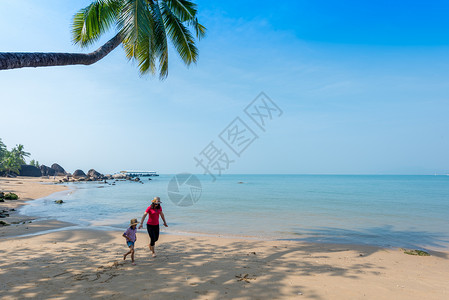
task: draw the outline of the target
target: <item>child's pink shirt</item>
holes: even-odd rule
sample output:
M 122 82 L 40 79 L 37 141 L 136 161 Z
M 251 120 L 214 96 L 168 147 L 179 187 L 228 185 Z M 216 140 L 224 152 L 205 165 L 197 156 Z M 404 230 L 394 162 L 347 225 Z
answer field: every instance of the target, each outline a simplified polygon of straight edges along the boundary
M 130 241 L 135 242 L 136 240 L 136 236 L 137 228 L 133 229 L 134 228 L 130 227 L 124 232 L 124 235 L 126 235 Z

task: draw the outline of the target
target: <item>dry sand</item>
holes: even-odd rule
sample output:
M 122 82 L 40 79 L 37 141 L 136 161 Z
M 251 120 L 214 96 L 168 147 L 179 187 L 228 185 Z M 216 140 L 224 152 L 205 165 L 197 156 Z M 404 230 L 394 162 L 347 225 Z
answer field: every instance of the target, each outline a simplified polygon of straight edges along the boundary
M 286 241 L 266 241 L 197 236 L 162 235 L 157 245 L 158 256 L 152 259 L 147 246 L 149 236 L 141 229 L 136 244 L 136 266 L 131 265 L 130 260 L 123 261 L 123 255 L 127 250 L 121 232 L 99 231 L 66 230 L 36 236 L 0 238 L 0 299 L 213 299 L 449 299 L 449 252 L 431 252 L 431 256 L 413 256 L 405 254 L 398 249 L 385 249 L 374 247 L 346 245 L 315 244 Z M 14 227 L 17 234 L 27 233 L 26 225 Z

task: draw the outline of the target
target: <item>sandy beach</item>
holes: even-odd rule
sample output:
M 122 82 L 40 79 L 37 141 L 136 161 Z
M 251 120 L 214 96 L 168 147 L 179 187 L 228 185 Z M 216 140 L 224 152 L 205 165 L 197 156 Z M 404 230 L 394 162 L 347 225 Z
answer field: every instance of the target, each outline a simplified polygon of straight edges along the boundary
M 12 213 L 7 222 L 19 222 L 10 226 L 0 227 L 0 299 L 117 299 L 132 298 L 155 299 L 449 299 L 449 252 L 430 252 L 431 256 L 416 256 L 405 254 L 401 249 L 385 249 L 376 247 L 353 245 L 314 244 L 289 241 L 267 241 L 218 237 L 162 234 L 157 245 L 158 257 L 152 258 L 148 249 L 148 236 L 144 230 L 139 231 L 136 244 L 136 265 L 132 266 L 130 260 L 122 261 L 126 246 L 120 232 L 87 230 L 67 230 L 32 236 L 16 237 L 21 235 L 66 225 L 56 221 L 35 222 Z M 19 194 L 22 200 L 1 202 L 0 207 L 11 209 L 23 205 L 23 201 L 39 198 L 68 188 L 61 185 L 42 185 L 53 180 L 23 178 L 9 179 L 1 178 L 0 190 Z

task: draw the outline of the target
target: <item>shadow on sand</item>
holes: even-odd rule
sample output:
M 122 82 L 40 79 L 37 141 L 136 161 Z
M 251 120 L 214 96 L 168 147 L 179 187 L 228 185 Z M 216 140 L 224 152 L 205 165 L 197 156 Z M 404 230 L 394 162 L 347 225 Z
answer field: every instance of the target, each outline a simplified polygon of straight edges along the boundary
M 17 240 L 21 247 L 0 251 L 0 285 L 2 298 L 39 299 L 118 299 L 131 298 L 160 299 L 292 299 L 303 293 L 309 299 L 323 299 L 319 292 L 293 279 L 308 276 L 333 276 L 350 279 L 358 279 L 361 274 L 382 272 L 383 268 L 365 259 L 376 252 L 385 250 L 375 247 L 352 246 L 342 245 L 294 243 L 279 242 L 279 246 L 267 246 L 266 241 L 250 240 L 225 240 L 219 244 L 212 243 L 207 239 L 199 237 L 160 243 L 158 247 L 159 254 L 156 259 L 151 259 L 143 237 L 137 245 L 136 259 L 137 265 L 133 267 L 129 261 L 123 261 L 122 256 L 126 249 L 123 244 L 117 242 L 117 233 L 92 231 L 86 231 L 81 234 L 77 231 L 62 231 L 40 237 L 41 244 L 36 246 L 30 239 Z M 330 254 L 340 253 L 351 258 L 346 265 L 332 265 L 326 261 Z M 436 245 L 440 242 L 436 237 L 417 234 L 416 238 L 425 238 L 425 242 Z M 248 273 L 249 283 L 238 278 Z M 390 232 L 393 237 L 400 232 Z M 365 234 L 356 230 L 353 234 Z M 363 252 L 363 257 L 359 257 L 359 252 Z M 0 240 L 2 244 L 8 240 Z

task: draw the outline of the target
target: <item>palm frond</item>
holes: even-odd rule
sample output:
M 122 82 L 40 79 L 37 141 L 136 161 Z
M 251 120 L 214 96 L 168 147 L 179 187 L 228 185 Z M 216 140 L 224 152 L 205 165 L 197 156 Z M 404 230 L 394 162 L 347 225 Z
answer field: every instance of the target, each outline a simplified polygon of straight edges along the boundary
M 136 51 L 135 58 L 138 63 L 139 70 L 141 75 L 151 72 L 153 74 L 156 72 L 155 55 L 151 45 L 152 43 L 150 36 L 147 35 L 140 39 L 136 47 Z
M 121 29 L 121 33 L 126 54 L 128 59 L 137 58 L 139 45 L 145 38 L 145 36 L 152 36 L 151 18 L 147 2 L 146 0 L 125 0 L 123 4 L 119 19 L 119 26 Z
M 162 2 L 162 13 L 165 27 L 170 38 L 175 48 L 183 61 L 187 65 L 197 61 L 198 51 L 195 45 L 192 35 L 188 29 L 172 11 L 171 11 L 166 2 Z
M 73 17 L 72 30 L 73 42 L 80 45 L 81 47 L 85 47 L 93 43 L 99 39 L 101 35 L 111 28 L 116 23 L 122 0 L 96 0 L 86 7 L 82 9 Z
M 166 0 L 167 5 L 174 14 L 183 22 L 190 20 L 194 20 L 197 12 L 196 4 L 186 0 Z
M 168 76 L 168 47 L 166 31 L 162 14 L 161 10 L 157 2 L 151 5 L 152 11 L 152 15 L 154 23 L 154 36 L 152 40 L 153 42 L 154 51 L 158 57 L 159 63 L 159 75 L 161 80 Z
M 190 24 L 194 28 L 196 35 L 199 41 L 200 40 L 204 37 L 205 37 L 206 33 L 206 27 L 199 23 L 197 18 L 196 17 L 193 21 L 189 22 Z
M 183 23 L 187 22 L 187 24 L 192 26 L 195 30 L 196 36 L 199 40 L 204 37 L 206 32 L 206 28 L 198 22 L 197 13 L 197 6 L 196 4 L 186 0 L 166 0 L 167 5 L 171 10 L 178 18 Z

